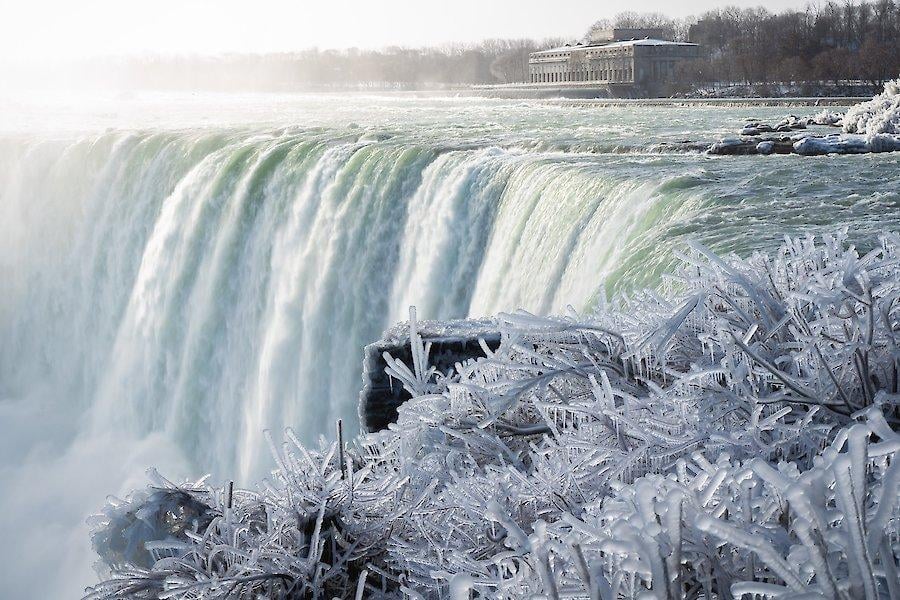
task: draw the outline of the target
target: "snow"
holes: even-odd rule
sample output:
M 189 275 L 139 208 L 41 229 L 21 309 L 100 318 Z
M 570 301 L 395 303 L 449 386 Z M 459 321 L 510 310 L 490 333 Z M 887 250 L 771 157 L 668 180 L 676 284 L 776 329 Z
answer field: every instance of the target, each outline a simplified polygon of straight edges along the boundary
M 271 444 L 278 468 L 255 490 L 236 490 L 230 507 L 223 489 L 205 482 L 175 486 L 163 481 L 116 504 L 107 514 L 158 513 L 146 500 L 160 489 L 180 491 L 215 515 L 206 530 L 163 531 L 149 544 L 159 558 L 154 564 L 108 563 L 109 577 L 90 591 L 90 599 L 305 597 L 314 598 L 496 598 L 722 598 L 725 591 L 774 597 L 898 597 L 896 576 L 900 518 L 900 418 L 897 373 L 900 345 L 900 235 L 884 233 L 880 245 L 863 256 L 847 244 L 845 234 L 789 239 L 773 256 L 719 257 L 697 244 L 681 255 L 682 265 L 660 289 L 614 299 L 590 315 L 537 316 L 523 312 L 497 315 L 500 345 L 442 375 L 431 368 L 428 343 L 413 312 L 407 327 L 412 365 L 388 360 L 388 369 L 412 394 L 389 429 L 362 436 L 341 453 L 333 440 L 307 448 L 288 430 L 283 444 Z M 99 518 L 94 538 L 115 538 L 123 519 Z
M 647 38 L 648 39 L 625 40 L 603 44 L 602 47 L 607 48 L 638 46 L 675 46 L 688 47 L 697 46 L 697 44 L 682 42 L 676 42 L 672 41 Z
M 810 122 L 817 125 L 826 126 L 842 126 L 844 115 L 838 112 L 831 112 L 824 108 L 821 112 L 810 118 Z
M 598 44 L 585 44 L 581 43 L 552 48 L 535 52 L 536 55 L 542 55 L 555 53 L 568 52 L 581 49 L 608 48 L 616 48 L 638 46 L 668 46 L 691 47 L 698 45 L 690 43 L 646 38 L 647 39 L 624 40 L 614 42 Z
M 861 103 L 849 109 L 843 119 L 843 128 L 845 132 L 863 134 L 871 137 L 880 134 L 889 134 L 900 135 L 900 79 L 885 83 L 883 92 L 868 102 Z

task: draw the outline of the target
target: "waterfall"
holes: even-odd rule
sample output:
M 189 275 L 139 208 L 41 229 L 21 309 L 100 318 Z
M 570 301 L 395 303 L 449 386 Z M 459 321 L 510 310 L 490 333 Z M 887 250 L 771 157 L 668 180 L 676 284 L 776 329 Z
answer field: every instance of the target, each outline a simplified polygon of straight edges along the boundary
M 157 464 L 170 476 L 200 475 L 204 470 L 247 486 L 264 474 L 270 462 L 262 432 L 292 426 L 305 441 L 329 434 L 340 416 L 353 433 L 363 347 L 416 304 L 420 318 L 439 319 L 482 315 L 518 308 L 544 313 L 587 308 L 614 288 L 654 280 L 671 259 L 668 229 L 688 219 L 704 205 L 688 174 L 661 179 L 624 177 L 586 157 L 495 147 L 455 147 L 403 142 L 360 134 L 321 131 L 254 134 L 238 131 L 185 130 L 160 133 L 113 132 L 76 140 L 15 138 L 0 142 L 0 331 L 0 426 L 4 433 L 0 488 L 16 490 L 0 501 L 0 510 L 46 519 L 15 559 L 8 548 L 0 560 L 36 561 L 47 540 L 100 504 L 105 493 L 140 484 L 143 468 Z M 58 542 L 70 551 L 60 567 L 80 584 L 86 579 L 83 529 Z M 50 505 L 69 507 L 50 516 Z
M 452 150 L 328 136 L 173 134 L 114 134 L 73 142 L 42 142 L 4 147 L 2 269 L 10 286 L 4 300 L 0 331 L 7 342 L 0 350 L 4 397 L 26 396 L 38 380 L 61 410 L 90 413 L 91 428 L 121 428 L 137 436 L 164 431 L 194 464 L 246 478 L 259 475 L 260 432 L 292 424 L 306 440 L 328 430 L 336 418 L 354 416 L 362 347 L 417 304 L 421 317 L 439 319 L 488 314 L 521 307 L 538 313 L 588 307 L 625 254 L 654 245 L 643 238 L 663 235 L 666 222 L 686 218 L 698 202 L 692 195 L 667 193 L 666 182 L 618 180 L 592 172 L 577 161 L 494 148 Z

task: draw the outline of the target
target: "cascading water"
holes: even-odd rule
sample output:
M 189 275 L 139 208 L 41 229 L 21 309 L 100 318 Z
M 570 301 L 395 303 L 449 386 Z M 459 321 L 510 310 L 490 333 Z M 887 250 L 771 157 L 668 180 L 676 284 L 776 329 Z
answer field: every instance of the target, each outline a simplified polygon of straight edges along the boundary
M 11 597 L 66 598 L 91 579 L 84 519 L 109 492 L 139 487 L 150 464 L 175 478 L 211 471 L 216 479 L 252 485 L 270 465 L 263 432 L 292 426 L 304 440 L 331 434 L 337 417 L 354 429 L 363 347 L 417 305 L 419 318 L 436 319 L 484 315 L 520 308 L 542 313 L 587 309 L 614 290 L 653 284 L 674 260 L 673 252 L 686 237 L 698 237 L 717 249 L 746 251 L 774 246 L 796 223 L 826 228 L 859 221 L 859 232 L 889 227 L 898 220 L 880 207 L 896 205 L 897 197 L 877 191 L 897 171 L 884 161 L 850 176 L 859 198 L 817 188 L 823 180 L 795 163 L 773 163 L 771 180 L 751 184 L 756 171 L 699 156 L 586 152 L 588 142 L 535 143 L 529 136 L 551 139 L 554 134 L 513 119 L 534 108 L 514 106 L 501 115 L 525 133 L 514 140 L 494 133 L 447 126 L 430 135 L 403 133 L 396 122 L 366 131 L 355 127 L 162 129 L 83 135 L 7 135 L 0 142 L 0 502 L 5 538 L 0 561 L 16 571 L 5 584 Z M 581 113 L 559 114 L 550 107 L 547 122 L 586 119 Z M 828 217 L 804 217 L 810 196 Z M 474 121 L 501 119 L 490 105 Z M 774 195 L 785 197 L 772 211 Z M 39 577 L 49 567 L 57 576 Z
M 42 419 L 41 411 L 56 415 L 63 434 L 46 458 L 61 471 L 87 460 L 87 469 L 125 479 L 149 464 L 160 464 L 184 475 L 210 468 L 216 476 L 248 483 L 262 475 L 269 459 L 262 432 L 292 425 L 305 440 L 330 432 L 340 416 L 354 429 L 363 348 L 415 304 L 424 318 L 452 318 L 522 307 L 543 313 L 569 303 L 584 309 L 621 252 L 698 207 L 697 196 L 665 194 L 665 182 L 635 183 L 593 173 L 577 162 L 493 147 L 455 150 L 324 134 L 251 136 L 201 133 L 111 134 L 77 141 L 11 142 L 4 145 L 2 269 L 6 283 L 0 315 L 2 398 L 27 410 L 23 420 Z M 25 487 L 25 473 L 5 465 L 5 483 Z M 123 481 L 100 478 L 94 504 Z
M 593 299 L 603 275 L 623 249 L 695 209 L 698 199 L 686 194 L 671 207 L 662 183 L 621 182 L 586 172 L 581 165 L 495 148 L 444 151 L 408 145 L 323 137 L 259 136 L 250 139 L 170 134 L 110 136 L 47 148 L 44 144 L 24 149 L 6 178 L 6 221 L 20 223 L 20 237 L 8 240 L 14 275 L 4 311 L 2 360 L 8 397 L 39 379 L 89 413 L 93 430 L 113 428 L 138 436 L 163 431 L 191 462 L 243 479 L 260 474 L 261 431 L 293 424 L 306 440 L 330 429 L 335 419 L 354 415 L 362 347 L 416 304 L 427 318 L 459 317 L 521 307 L 543 313 L 571 304 L 583 309 Z

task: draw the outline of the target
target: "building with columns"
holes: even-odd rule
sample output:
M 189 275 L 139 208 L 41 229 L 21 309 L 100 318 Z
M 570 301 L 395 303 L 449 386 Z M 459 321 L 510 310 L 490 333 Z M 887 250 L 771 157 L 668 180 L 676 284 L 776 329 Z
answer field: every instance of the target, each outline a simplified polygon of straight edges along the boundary
M 640 95 L 664 88 L 665 84 L 675 81 L 678 64 L 698 58 L 699 46 L 695 44 L 662 40 L 662 31 L 655 29 L 613 29 L 595 33 L 588 42 L 540 51 L 531 54 L 529 58 L 530 83 L 558 86 L 575 86 L 606 85 L 635 91 Z

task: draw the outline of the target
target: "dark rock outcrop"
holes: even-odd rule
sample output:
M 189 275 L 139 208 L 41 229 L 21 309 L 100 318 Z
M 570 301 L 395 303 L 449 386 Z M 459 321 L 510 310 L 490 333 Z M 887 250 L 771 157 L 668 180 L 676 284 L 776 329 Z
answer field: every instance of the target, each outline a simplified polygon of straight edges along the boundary
M 385 371 L 386 363 L 383 356 L 385 352 L 412 368 L 413 363 L 410 347 L 409 325 L 402 323 L 385 332 L 381 340 L 367 346 L 364 351 L 363 387 L 360 393 L 358 408 L 361 428 L 366 432 L 381 431 L 397 420 L 397 408 L 411 397 L 399 381 L 391 379 Z M 445 374 L 456 364 L 484 356 L 479 340 L 483 340 L 490 349 L 496 349 L 500 343 L 500 334 L 496 321 L 489 319 L 480 320 L 426 321 L 418 322 L 418 332 L 426 344 L 431 343 L 428 365 Z
M 146 543 L 169 541 L 188 543 L 187 532 L 202 533 L 219 513 L 198 497 L 202 494 L 176 489 L 156 489 L 136 495 L 117 505 L 108 505 L 104 512 L 104 526 L 96 528 L 92 536 L 92 546 L 107 567 L 113 568 L 130 565 L 146 568 L 151 568 L 158 558 L 146 547 Z

